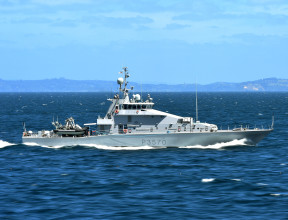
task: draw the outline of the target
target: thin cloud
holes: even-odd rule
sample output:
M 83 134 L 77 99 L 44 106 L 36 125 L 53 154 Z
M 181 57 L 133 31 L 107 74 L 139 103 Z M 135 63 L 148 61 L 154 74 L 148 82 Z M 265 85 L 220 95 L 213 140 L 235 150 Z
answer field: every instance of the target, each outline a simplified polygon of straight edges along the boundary
M 85 16 L 82 18 L 82 22 L 88 24 L 89 24 L 93 27 L 103 27 L 118 28 L 122 28 L 126 29 L 127 28 L 131 28 L 139 26 L 143 26 L 143 25 L 152 23 L 154 21 L 153 20 L 147 17 L 138 16 L 136 17 L 125 17 L 127 18 L 119 17 L 115 17 L 95 16 Z
M 174 23 L 170 23 L 172 24 L 168 24 L 165 29 L 170 30 L 175 30 L 180 29 L 192 27 L 189 25 L 185 25 Z
M 287 26 L 288 20 L 288 4 L 285 0 L 261 1 L 253 0 L 249 1 L 211 0 L 192 1 L 188 0 L 177 1 L 173 0 L 111 0 L 107 1 L 103 0 L 93 1 L 89 0 L 9 0 L 0 2 L 0 40 L 4 41 L 9 39 L 19 43 L 15 45 L 27 45 L 32 46 L 37 42 L 46 43 L 58 45 L 77 40 L 78 44 L 83 45 L 107 44 L 119 40 L 128 40 L 134 39 L 137 41 L 150 40 L 154 41 L 175 40 L 191 44 L 199 43 L 240 42 L 238 37 L 233 42 L 233 37 L 248 34 L 262 36 L 288 36 Z M 56 37 L 53 42 L 49 41 L 52 36 L 62 36 L 65 40 Z M 33 34 L 34 38 L 22 37 Z M 41 40 L 36 38 L 41 31 Z
M 93 1 L 89 0 L 31 0 L 32 5 L 33 4 L 46 5 L 56 5 L 54 6 L 63 5 L 80 4 L 93 4 Z

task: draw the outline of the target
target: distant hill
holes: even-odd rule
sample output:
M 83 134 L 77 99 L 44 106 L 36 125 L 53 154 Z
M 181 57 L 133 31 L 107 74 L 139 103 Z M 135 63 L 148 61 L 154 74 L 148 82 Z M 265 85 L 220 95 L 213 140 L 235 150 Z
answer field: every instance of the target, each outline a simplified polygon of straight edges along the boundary
M 91 80 L 72 80 L 60 78 L 61 79 L 33 80 L 0 80 L 0 92 L 106 92 L 115 91 L 117 88 L 117 84 L 113 81 Z M 260 80 L 243 82 L 241 83 L 234 83 L 220 82 L 204 85 L 197 85 L 197 91 L 214 92 L 221 91 L 226 92 L 233 91 L 237 92 L 250 91 L 266 91 L 270 92 L 275 91 L 288 91 L 288 79 L 267 78 Z M 141 84 L 132 82 L 128 84 L 131 86 L 135 86 L 135 91 L 139 91 L 141 90 L 149 92 L 195 92 L 195 84 L 180 84 L 176 85 L 158 84 Z

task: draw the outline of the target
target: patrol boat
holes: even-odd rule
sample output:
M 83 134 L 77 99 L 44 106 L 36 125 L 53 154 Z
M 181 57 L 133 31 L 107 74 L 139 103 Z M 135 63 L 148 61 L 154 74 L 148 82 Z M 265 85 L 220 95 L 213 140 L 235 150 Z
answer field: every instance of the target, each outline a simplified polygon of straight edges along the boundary
M 136 146 L 175 147 L 200 145 L 204 146 L 244 139 L 247 145 L 255 145 L 273 130 L 273 121 L 270 128 L 265 129 L 257 128 L 252 129 L 246 128 L 239 128 L 231 130 L 219 130 L 216 124 L 203 123 L 190 117 L 183 117 L 171 114 L 154 109 L 153 100 L 149 94 L 145 102 L 139 94 L 129 96 L 129 92 L 134 88 L 127 89 L 129 75 L 127 66 L 120 72 L 125 76 L 117 79 L 120 95 L 116 94 L 112 99 L 107 99 L 112 102 L 104 118 L 98 118 L 96 123 L 88 123 L 83 126 L 96 126 L 96 130 L 87 129 L 87 132 L 74 133 L 69 131 L 60 129 L 40 131 L 36 133 L 24 130 L 22 139 L 24 143 L 35 143 L 39 145 L 50 146 L 94 145 L 117 146 Z M 59 125 L 58 121 L 54 124 Z

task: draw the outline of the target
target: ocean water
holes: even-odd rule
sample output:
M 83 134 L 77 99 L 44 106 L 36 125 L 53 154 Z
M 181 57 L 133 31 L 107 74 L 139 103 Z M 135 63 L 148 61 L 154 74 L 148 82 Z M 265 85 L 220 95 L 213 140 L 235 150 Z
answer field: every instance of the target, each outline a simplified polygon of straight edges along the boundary
M 78 124 L 95 122 L 99 114 L 103 116 L 108 108 L 110 93 L 0 93 L 0 219 L 7 219 L 288 219 L 288 93 L 199 93 L 199 121 L 217 124 L 220 129 L 233 128 L 239 126 L 259 127 L 271 125 L 271 117 L 275 115 L 275 130 L 256 146 L 245 146 L 242 140 L 228 143 L 221 143 L 205 148 L 198 146 L 156 149 L 148 146 L 136 148 L 129 147 L 117 148 L 110 146 L 71 146 L 52 148 L 42 146 L 21 144 L 22 122 L 25 121 L 28 130 L 52 129 L 51 120 L 58 118 L 62 123 L 68 117 L 73 116 Z M 152 93 L 156 109 L 179 115 L 190 117 L 195 117 L 195 95 L 191 93 Z

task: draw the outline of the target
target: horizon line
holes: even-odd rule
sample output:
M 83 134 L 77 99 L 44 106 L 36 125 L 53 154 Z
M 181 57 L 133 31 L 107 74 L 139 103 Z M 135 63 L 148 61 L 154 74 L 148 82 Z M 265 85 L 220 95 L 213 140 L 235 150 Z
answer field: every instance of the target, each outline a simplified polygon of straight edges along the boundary
M 58 77 L 60 78 L 41 79 L 1 79 L 0 77 L 0 81 L 37 81 L 56 80 L 61 80 L 78 81 L 97 81 L 110 82 L 114 82 L 114 80 L 110 80 L 92 79 L 69 79 L 62 77 Z M 283 78 L 271 77 L 267 77 L 269 78 L 265 78 L 259 79 L 246 81 L 236 82 L 229 82 L 221 81 L 203 84 L 196 83 L 198 85 L 206 85 L 218 83 L 232 83 L 230 84 L 244 83 L 257 81 L 264 80 L 273 80 L 271 79 L 278 80 L 288 80 L 288 79 Z M 153 83 L 151 82 L 141 83 L 134 81 L 130 81 L 130 83 L 144 84 L 159 85 L 195 85 L 195 83 L 180 83 L 173 84 L 162 82 L 164 83 L 160 82 Z

